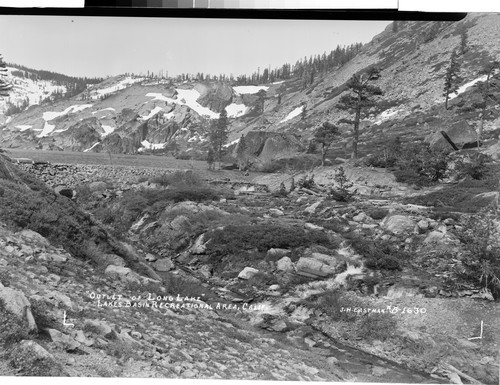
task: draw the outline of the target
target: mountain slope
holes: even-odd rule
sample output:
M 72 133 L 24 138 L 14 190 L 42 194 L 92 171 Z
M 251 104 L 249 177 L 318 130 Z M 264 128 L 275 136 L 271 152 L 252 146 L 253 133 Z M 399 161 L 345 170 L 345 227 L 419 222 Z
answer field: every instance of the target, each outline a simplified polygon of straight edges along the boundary
M 364 45 L 353 59 L 334 71 L 317 73 L 307 85 L 300 77 L 270 84 L 250 86 L 237 86 L 215 81 L 185 81 L 177 84 L 170 80 L 155 80 L 122 75 L 90 87 L 80 95 L 45 106 L 36 106 L 12 118 L 2 130 L 2 138 L 7 147 L 123 152 L 131 153 L 148 150 L 185 151 L 201 154 L 207 149 L 206 134 L 210 120 L 217 119 L 219 113 L 224 107 L 230 116 L 231 130 L 228 143 L 236 143 L 242 135 L 254 130 L 299 134 L 305 142 L 311 138 L 313 131 L 324 121 L 337 122 L 347 114 L 337 109 L 336 105 L 345 88 L 346 83 L 352 75 L 371 66 L 381 68 L 381 77 L 376 83 L 384 92 L 383 98 L 368 113 L 361 122 L 362 132 L 361 141 L 368 146 L 376 145 L 382 136 L 395 135 L 411 138 L 427 136 L 438 124 L 464 119 L 474 126 L 478 117 L 458 109 L 454 115 L 447 111 L 442 111 L 444 78 L 451 52 L 459 46 L 462 30 L 467 32 L 467 50 L 461 58 L 461 87 L 458 93 L 471 92 L 471 87 L 483 78 L 480 71 L 483 60 L 500 58 L 499 33 L 500 16 L 495 14 L 471 14 L 459 22 L 399 21 L 396 30 L 391 24 L 369 43 Z M 261 90 L 266 91 L 263 114 L 258 111 L 259 98 L 256 93 Z M 344 143 L 348 142 L 351 135 L 349 126 L 341 125 Z M 499 115 L 493 108 L 487 120 L 494 121 Z M 84 125 L 92 116 L 98 120 Z M 495 125 L 487 122 L 486 132 Z M 455 105 L 460 99 L 452 95 Z M 81 127 L 84 132 L 75 134 Z

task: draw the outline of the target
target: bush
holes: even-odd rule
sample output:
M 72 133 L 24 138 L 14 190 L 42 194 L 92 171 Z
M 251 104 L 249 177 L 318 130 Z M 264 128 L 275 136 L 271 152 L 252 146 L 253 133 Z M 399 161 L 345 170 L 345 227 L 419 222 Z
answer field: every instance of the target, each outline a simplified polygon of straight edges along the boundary
M 456 234 L 463 245 L 465 252 L 461 255 L 460 264 L 456 272 L 459 277 L 477 284 L 484 288 L 490 289 L 493 295 L 496 299 L 500 298 L 500 218 L 497 212 L 492 211 L 488 212 L 484 212 L 479 215 L 473 215 L 467 218 L 462 225 L 462 229 Z
M 318 156 L 314 155 L 306 154 L 291 158 L 284 158 L 272 160 L 267 161 L 255 168 L 259 171 L 269 173 L 273 173 L 291 171 L 304 171 L 313 169 L 313 168 L 321 165 L 321 160 Z
M 244 263 L 248 264 L 253 259 L 263 257 L 263 253 L 272 248 L 294 248 L 303 246 L 306 247 L 315 244 L 331 247 L 338 246 L 325 233 L 318 231 L 306 231 L 301 228 L 265 223 L 267 224 L 233 224 L 206 234 L 208 240 L 206 253 L 210 256 L 211 263 L 215 266 L 220 266 L 225 263 L 232 262 Z M 257 253 L 246 253 L 250 250 L 257 250 Z
M 356 308 L 363 308 L 366 304 L 359 298 L 352 294 L 338 290 L 328 290 L 315 297 L 307 299 L 308 303 L 312 303 L 313 306 L 323 311 L 334 321 L 341 321 L 354 322 L 359 316 L 356 312 L 352 311 L 347 312 L 345 309 L 349 308 L 353 310 Z
M 433 185 L 435 183 L 431 179 L 424 175 L 421 175 L 415 171 L 410 169 L 404 170 L 398 170 L 393 172 L 396 178 L 396 182 L 405 183 L 411 185 L 415 185 L 419 187 L 424 187 Z
M 333 199 L 337 201 L 344 202 L 350 202 L 356 193 L 350 190 L 353 186 L 353 184 L 347 177 L 343 168 L 344 167 L 339 167 L 336 172 L 334 178 L 336 185 L 335 187 L 331 187 L 329 192 L 329 196 Z
M 357 336 L 369 341 L 377 339 L 383 341 L 394 336 L 397 327 L 397 323 L 394 317 L 389 313 L 369 313 L 361 318 L 357 326 Z
M 316 185 L 315 181 L 314 180 L 314 175 L 308 176 L 310 175 L 305 175 L 297 181 L 297 185 L 301 188 L 303 188 L 310 189 L 315 187 Z
M 381 220 L 385 218 L 389 213 L 389 210 L 384 208 L 369 208 L 371 209 L 365 210 L 365 213 L 373 219 L 376 220 Z
M 401 250 L 391 242 L 379 240 L 368 240 L 356 235 L 352 241 L 351 245 L 356 252 L 366 258 L 365 266 L 372 269 L 393 270 L 401 270 L 402 268 L 400 260 L 409 258 L 410 257 L 407 252 Z
M 167 173 L 154 177 L 149 180 L 151 183 L 155 183 L 160 185 L 164 187 L 169 186 L 173 186 L 177 187 L 182 186 L 182 187 L 191 186 L 201 186 L 204 184 L 202 180 L 196 173 L 188 171 L 176 171 L 173 173 Z
M 492 160 L 490 156 L 481 153 L 477 153 L 472 156 L 462 157 L 458 159 L 455 165 L 455 174 L 458 179 L 467 178 L 471 178 L 475 180 L 480 180 L 487 176 L 490 168 L 489 166 Z

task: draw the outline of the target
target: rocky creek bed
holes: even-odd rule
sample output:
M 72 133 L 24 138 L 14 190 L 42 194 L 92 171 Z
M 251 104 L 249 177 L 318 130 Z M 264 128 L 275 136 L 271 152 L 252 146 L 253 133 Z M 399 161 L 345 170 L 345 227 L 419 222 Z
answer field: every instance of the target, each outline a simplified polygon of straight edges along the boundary
M 298 189 L 284 197 L 278 197 L 257 188 L 243 178 L 242 185 L 231 185 L 232 198 L 208 203 L 182 202 L 165 207 L 161 217 L 140 218 L 131 228 L 126 241 L 135 244 L 137 254 L 155 270 L 165 284 L 174 276 L 182 278 L 205 294 L 202 301 L 216 310 L 131 311 L 121 308 L 96 307 L 83 293 L 120 291 L 129 296 L 138 291 L 145 292 L 152 282 L 126 268 L 119 259 L 110 257 L 97 275 L 90 266 L 51 246 L 36 234 L 14 233 L 4 228 L 2 232 L 3 253 L 1 262 L 14 279 L 2 280 L 30 303 L 46 302 L 53 320 L 39 329 L 45 337 L 34 341 L 49 353 L 40 353 L 50 360 L 61 361 L 63 372 L 71 375 L 156 376 L 160 377 L 403 382 L 429 383 L 477 379 L 485 383 L 498 383 L 498 345 L 500 309 L 489 293 L 473 288 L 453 291 L 441 284 L 452 261 L 444 261 L 432 253 L 456 244 L 454 233 L 457 222 L 449 218 L 433 219 L 426 208 L 403 204 L 394 199 L 374 197 L 343 204 L 328 201 L 318 192 Z M 220 216 L 243 214 L 259 223 L 290 226 L 340 241 L 340 247 L 328 249 L 313 245 L 307 248 L 267 250 L 267 259 L 261 261 L 249 259 L 221 274 L 210 265 L 203 238 L 193 236 L 181 225 L 200 212 Z M 150 177 L 165 170 L 136 170 L 126 167 L 64 165 L 57 177 L 67 185 L 105 183 L 96 188 L 91 199 L 109 208 L 116 203 L 113 191 L 121 188 L 134 189 L 158 187 L 125 182 L 143 176 Z M 401 245 L 420 245 L 421 256 L 405 262 L 402 271 L 380 273 L 364 267 L 363 257 L 344 244 L 346 234 L 373 235 Z M 365 308 L 384 310 L 389 318 L 393 333 L 365 338 L 360 327 L 366 325 L 366 311 L 358 311 L 360 300 Z M 353 303 L 347 318 L 334 313 L 321 302 L 321 294 L 333 290 L 347 290 Z M 146 247 L 144 241 L 156 232 L 160 228 L 164 245 L 155 251 Z M 64 328 L 55 321 L 63 309 L 69 309 L 76 328 Z M 181 252 L 168 249 L 170 244 L 186 239 Z M 375 219 L 367 215 L 375 209 L 387 211 L 383 217 Z M 244 302 L 261 309 L 253 312 L 241 311 Z M 478 335 L 481 320 L 486 334 L 479 340 L 467 340 Z M 16 373 L 15 365 L 4 361 L 8 373 Z M 368 288 L 367 277 L 376 277 L 376 284 Z M 416 308 L 426 311 L 403 314 L 403 310 Z M 95 321 L 107 323 L 102 328 L 88 325 Z M 281 258 L 269 257 L 270 253 L 282 253 Z M 38 169 L 28 165 L 22 167 L 32 172 Z M 165 328 L 164 318 L 169 317 L 169 328 Z M 41 350 L 25 343 L 23 348 Z M 426 259 L 432 261 L 429 266 L 421 263 Z M 225 304 L 226 308 L 216 309 L 217 304 Z M 390 315 L 388 309 L 399 309 Z M 106 363 L 104 370 L 97 362 Z M 246 359 L 239 358 L 244 350 Z M 113 353 L 120 349 L 128 353 Z

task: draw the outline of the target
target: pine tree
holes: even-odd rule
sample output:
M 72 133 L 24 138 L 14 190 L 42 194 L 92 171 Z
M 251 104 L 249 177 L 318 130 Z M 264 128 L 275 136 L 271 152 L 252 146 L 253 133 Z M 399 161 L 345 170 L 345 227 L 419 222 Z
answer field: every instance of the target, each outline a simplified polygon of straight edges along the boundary
M 307 105 L 305 104 L 303 104 L 301 112 L 301 120 L 305 120 L 305 119 L 307 115 Z
M 244 135 L 242 134 L 238 144 L 237 147 L 236 152 L 238 163 L 238 167 L 240 171 L 244 170 L 246 168 L 247 164 L 247 144 Z
M 467 31 L 464 27 L 461 31 L 460 38 L 460 52 L 462 56 L 466 53 L 468 46 L 468 36 Z
M 483 62 L 480 72 L 480 74 L 486 75 L 486 79 L 484 83 L 479 84 L 479 90 L 481 94 L 483 100 L 478 127 L 477 138 L 478 144 L 478 150 L 482 136 L 484 123 L 484 119 L 489 101 L 491 98 L 489 90 L 490 86 L 490 81 L 491 77 L 496 70 L 500 68 L 500 62 L 489 58 Z
M 321 144 L 322 158 L 322 167 L 325 163 L 326 154 L 328 149 L 331 145 L 338 137 L 340 133 L 338 126 L 328 122 L 324 122 L 314 133 L 314 142 Z
M 445 79 L 443 96 L 445 96 L 445 109 L 448 110 L 448 103 L 450 94 L 456 92 L 458 88 L 460 80 L 459 74 L 460 68 L 460 63 L 458 59 L 457 51 L 455 50 L 451 53 L 449 65 L 446 72 Z
M 257 105 L 258 111 L 262 114 L 264 113 L 265 101 L 267 94 L 267 92 L 263 89 L 261 89 L 257 94 L 258 100 Z
M 8 97 L 9 93 L 9 92 L 12 88 L 12 85 L 5 79 L 7 75 L 7 70 L 5 62 L 4 62 L 2 57 L 0 54 L 0 97 Z
M 207 156 L 208 169 L 211 170 L 213 169 L 213 165 L 215 160 L 215 156 L 214 151 L 212 147 L 210 147 L 208 151 Z
M 221 164 L 224 153 L 224 146 L 226 143 L 228 136 L 228 122 L 227 113 L 225 109 L 223 109 L 219 116 L 218 121 L 212 121 L 211 129 L 209 135 L 209 140 L 213 149 L 215 154 L 215 158 L 219 163 L 219 169 L 221 168 Z
M 374 67 L 365 72 L 367 73 L 353 75 L 346 85 L 348 93 L 343 95 L 337 105 L 337 108 L 347 111 L 355 116 L 353 119 L 342 119 L 338 122 L 351 124 L 353 128 L 352 153 L 351 157 L 356 160 L 358 156 L 359 125 L 362 115 L 365 109 L 374 105 L 375 103 L 375 96 L 382 95 L 382 90 L 377 86 L 372 85 L 371 83 L 380 77 L 380 70 Z

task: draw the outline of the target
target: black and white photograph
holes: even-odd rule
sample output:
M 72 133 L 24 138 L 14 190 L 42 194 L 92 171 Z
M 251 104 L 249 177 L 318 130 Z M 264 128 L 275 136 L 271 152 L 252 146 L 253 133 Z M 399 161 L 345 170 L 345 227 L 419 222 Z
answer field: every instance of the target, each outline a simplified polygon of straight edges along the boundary
M 0 382 L 27 377 L 62 377 L 424 384 L 499 384 L 500 365 L 500 12 L 435 14 L 394 12 L 357 19 L 355 13 L 316 17 L 268 17 L 178 17 L 144 12 L 140 15 L 19 13 L 0 13 Z

